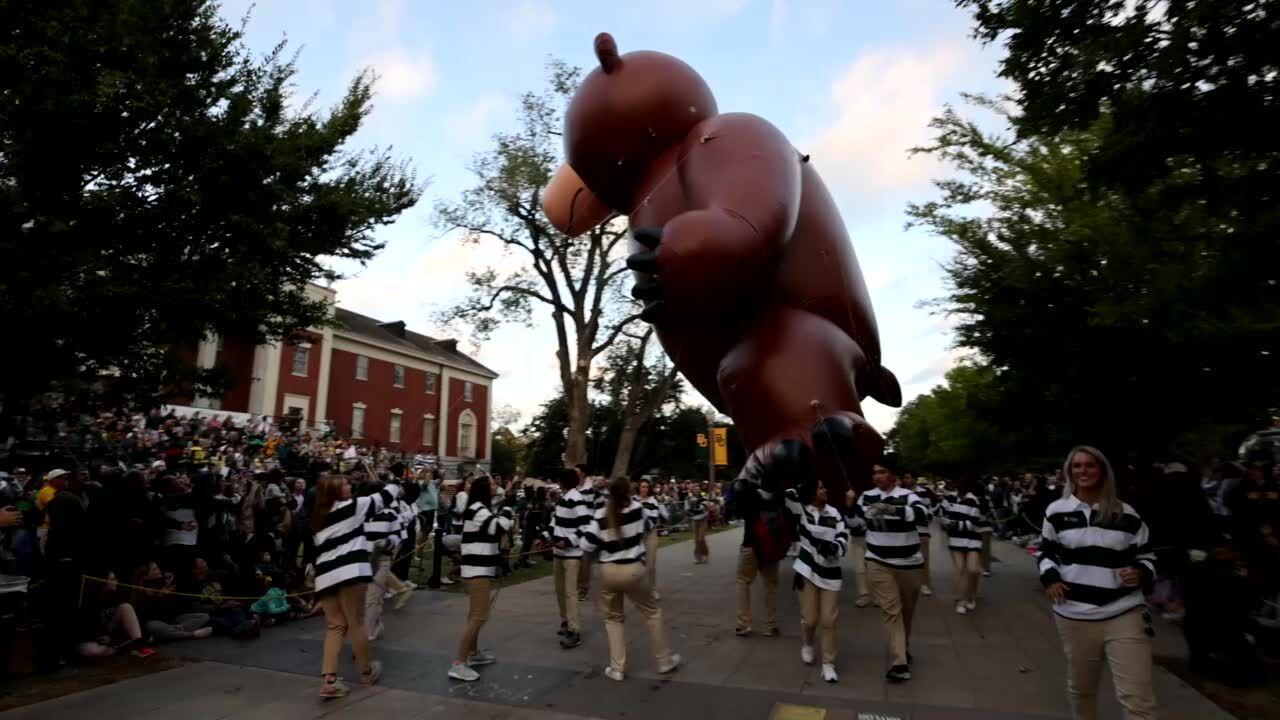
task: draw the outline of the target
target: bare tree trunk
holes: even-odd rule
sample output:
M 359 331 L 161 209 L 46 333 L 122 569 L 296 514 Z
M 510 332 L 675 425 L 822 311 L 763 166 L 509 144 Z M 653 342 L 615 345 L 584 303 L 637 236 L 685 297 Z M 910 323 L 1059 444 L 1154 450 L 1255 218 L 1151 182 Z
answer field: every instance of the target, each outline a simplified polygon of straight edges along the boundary
M 671 367 L 661 381 L 645 396 L 637 397 L 645 391 L 643 384 L 643 374 L 639 375 L 641 385 L 633 385 L 628 391 L 628 401 L 624 409 L 623 426 L 610 477 L 617 477 L 628 473 L 637 438 L 640 430 L 657 409 L 671 389 L 677 375 L 676 367 Z M 644 355 L 642 346 L 638 362 L 643 363 Z
M 575 374 L 566 390 L 568 411 L 568 433 L 565 457 L 567 465 L 571 466 L 588 462 L 586 442 L 587 430 L 590 424 L 590 406 L 587 395 L 588 385 L 588 378 Z

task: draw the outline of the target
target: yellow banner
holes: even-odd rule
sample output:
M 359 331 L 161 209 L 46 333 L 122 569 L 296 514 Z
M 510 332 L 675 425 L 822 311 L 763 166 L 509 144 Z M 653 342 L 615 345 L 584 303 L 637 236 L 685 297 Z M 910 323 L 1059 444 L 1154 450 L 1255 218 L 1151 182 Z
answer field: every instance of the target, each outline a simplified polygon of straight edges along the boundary
M 728 466 L 727 440 L 727 428 L 720 427 L 712 428 L 713 442 L 713 460 L 716 466 Z

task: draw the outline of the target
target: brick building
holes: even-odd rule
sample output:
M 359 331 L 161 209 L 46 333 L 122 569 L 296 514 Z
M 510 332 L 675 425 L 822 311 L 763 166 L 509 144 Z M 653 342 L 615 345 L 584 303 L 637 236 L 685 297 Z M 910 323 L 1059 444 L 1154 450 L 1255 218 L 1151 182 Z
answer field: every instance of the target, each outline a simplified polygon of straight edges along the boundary
M 497 374 L 459 351 L 455 340 L 433 338 L 408 330 L 402 321 L 384 322 L 338 307 L 333 289 L 310 286 L 308 291 L 330 303 L 336 322 L 334 327 L 309 329 L 295 344 L 259 345 L 230 338 L 203 341 L 194 358 L 201 367 L 226 366 L 233 384 L 220 398 L 197 397 L 189 401 L 195 407 L 281 417 L 292 416 L 305 428 L 311 429 L 330 424 L 342 435 L 410 451 L 427 450 L 447 466 L 473 462 L 487 468 L 491 455 L 490 425 L 493 381 Z

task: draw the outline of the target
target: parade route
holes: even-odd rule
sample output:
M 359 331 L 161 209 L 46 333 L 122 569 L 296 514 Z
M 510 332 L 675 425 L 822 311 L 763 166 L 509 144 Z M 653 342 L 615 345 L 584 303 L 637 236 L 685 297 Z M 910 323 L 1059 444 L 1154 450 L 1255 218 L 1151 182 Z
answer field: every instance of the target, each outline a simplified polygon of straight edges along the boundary
M 261 640 L 245 643 L 221 639 L 170 646 L 163 651 L 193 660 L 187 666 L 15 710 L 7 716 L 23 720 L 96 720 L 100 717 L 215 719 L 331 717 L 344 718 L 697 718 L 701 720 L 1005 719 L 1068 718 L 1063 678 L 1065 663 L 1046 601 L 1038 591 L 1034 565 L 1023 549 L 997 542 L 995 576 L 983 582 L 977 614 L 959 617 L 952 612 L 951 573 L 936 542 L 933 549 L 935 596 L 920 599 L 913 633 L 914 679 L 900 686 L 886 683 L 885 633 L 878 608 L 855 608 L 848 576 L 838 623 L 840 682 L 829 685 L 799 659 L 799 614 L 789 567 L 780 574 L 780 638 L 735 637 L 735 572 L 740 529 L 710 536 L 711 562 L 693 565 L 691 543 L 676 543 L 660 551 L 659 582 L 669 641 L 686 662 L 670 679 L 655 675 L 643 624 L 630 612 L 628 679 L 620 684 L 602 676 L 607 654 L 603 622 L 593 600 L 583 608 L 583 646 L 563 651 L 556 642 L 557 612 L 550 577 L 500 589 L 480 646 L 496 650 L 499 662 L 481 670 L 481 681 L 466 685 L 445 677 L 465 615 L 465 595 L 420 591 L 403 611 L 387 611 L 386 630 L 375 651 L 386 667 L 382 684 L 372 691 L 356 687 L 346 699 L 322 702 L 316 696 L 323 624 L 318 618 L 265 631 Z M 1213 720 L 1230 716 L 1159 666 L 1154 678 L 1162 719 Z M 1183 652 L 1178 629 L 1160 625 L 1154 650 L 1158 657 Z M 1101 718 L 1120 718 L 1109 680 L 1103 680 Z M 758 584 L 753 599 L 757 630 L 761 627 L 762 596 Z M 344 676 L 358 677 L 348 664 Z

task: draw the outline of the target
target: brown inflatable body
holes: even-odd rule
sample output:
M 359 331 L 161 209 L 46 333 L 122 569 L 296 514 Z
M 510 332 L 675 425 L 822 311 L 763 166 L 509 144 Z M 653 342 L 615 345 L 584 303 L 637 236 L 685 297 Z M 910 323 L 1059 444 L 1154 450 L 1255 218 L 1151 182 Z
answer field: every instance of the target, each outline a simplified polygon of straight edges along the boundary
M 855 254 L 835 204 L 809 158 L 796 150 L 779 130 L 761 117 L 740 113 L 719 114 L 710 89 L 694 70 L 676 58 L 652 51 L 618 55 L 613 39 L 604 33 L 596 38 L 597 67 L 584 79 L 566 112 L 564 134 L 566 163 L 543 194 L 548 219 L 565 231 L 579 234 L 614 212 L 628 216 L 632 230 L 630 268 L 636 272 L 635 296 L 646 301 L 645 319 L 654 324 L 664 349 L 685 377 L 721 411 L 732 417 L 752 456 L 743 478 L 776 490 L 815 472 L 835 503 L 848 485 L 868 482 L 870 466 L 882 451 L 882 439 L 863 419 L 860 402 L 867 395 L 894 407 L 902 401 L 897 379 L 882 365 L 877 323 Z

